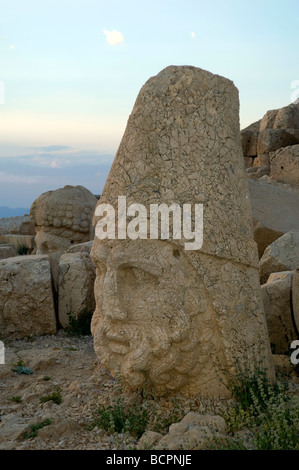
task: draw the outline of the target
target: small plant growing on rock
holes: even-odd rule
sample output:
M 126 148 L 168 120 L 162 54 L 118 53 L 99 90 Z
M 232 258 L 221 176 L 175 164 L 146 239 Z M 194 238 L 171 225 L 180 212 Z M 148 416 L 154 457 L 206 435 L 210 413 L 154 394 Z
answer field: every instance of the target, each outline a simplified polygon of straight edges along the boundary
M 232 435 L 237 431 L 246 427 L 253 431 L 253 436 L 251 444 L 256 450 L 299 450 L 299 412 L 298 401 L 289 393 L 288 389 L 284 383 L 277 381 L 276 383 L 268 379 L 265 372 L 257 367 L 254 373 L 250 374 L 240 372 L 232 384 L 232 393 L 235 400 L 235 405 L 223 413 L 224 418 Z
M 18 374 L 18 375 L 22 374 L 29 375 L 33 374 L 33 370 L 31 368 L 24 366 L 24 363 L 22 358 L 18 357 L 18 361 L 15 365 L 15 366 L 12 370 Z
M 107 406 L 101 405 L 98 410 L 92 426 L 97 426 L 111 432 L 123 433 L 127 432 L 139 439 L 143 433 L 144 433 L 149 422 L 149 411 L 146 406 L 139 405 L 135 402 L 131 407 L 127 407 L 122 396 L 118 396 L 114 401 L 112 405 Z
M 56 388 L 58 389 L 50 395 L 47 395 L 40 398 L 40 403 L 44 403 L 49 401 L 53 401 L 54 403 L 58 405 L 62 403 L 61 389 L 60 388 Z
M 65 328 L 67 333 L 72 336 L 89 336 L 91 333 L 90 328 L 91 320 L 93 313 L 94 312 L 87 308 L 83 308 L 85 309 L 82 309 L 77 318 L 70 312 L 68 313 L 69 319 L 69 323 L 68 327 Z
M 23 437 L 24 440 L 36 437 L 39 430 L 40 429 L 51 424 L 51 420 L 49 419 L 47 419 L 41 422 L 30 426 L 30 432 L 24 432 L 22 437 Z
M 11 400 L 15 402 L 16 403 L 21 403 L 22 401 L 22 397 L 18 395 L 19 396 L 15 396 L 11 397 Z
M 26 245 L 22 244 L 18 244 L 17 249 L 17 254 L 21 256 L 26 255 L 30 252 L 30 250 Z

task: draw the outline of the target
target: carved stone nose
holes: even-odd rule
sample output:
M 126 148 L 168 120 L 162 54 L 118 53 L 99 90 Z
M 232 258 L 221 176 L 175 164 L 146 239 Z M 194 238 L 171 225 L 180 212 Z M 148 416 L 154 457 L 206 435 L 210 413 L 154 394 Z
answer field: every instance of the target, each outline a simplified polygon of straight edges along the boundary
M 120 301 L 118 293 L 117 279 L 117 275 L 116 271 L 108 268 L 104 279 L 103 286 L 103 296 L 102 311 L 104 315 L 107 319 L 114 320 L 126 320 L 127 315 L 121 307 Z

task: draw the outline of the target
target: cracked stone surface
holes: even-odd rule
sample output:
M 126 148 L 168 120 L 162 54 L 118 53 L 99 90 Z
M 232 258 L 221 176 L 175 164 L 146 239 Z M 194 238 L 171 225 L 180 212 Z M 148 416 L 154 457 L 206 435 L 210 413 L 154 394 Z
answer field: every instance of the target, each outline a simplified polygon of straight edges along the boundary
M 30 210 L 30 217 L 35 222 L 36 234 L 35 241 L 37 254 L 48 254 L 50 258 L 52 272 L 54 284 L 56 291 L 58 286 L 59 266 L 58 265 L 61 254 L 65 251 L 73 244 L 77 244 L 89 241 L 93 238 L 94 232 L 92 225 L 92 216 L 98 199 L 88 190 L 82 186 L 72 186 L 68 185 L 63 188 L 46 192 L 39 196 L 33 203 Z
M 27 256 L 19 256 L 0 260 L 0 334 L 2 338 L 18 339 L 31 336 L 56 333 L 56 322 L 52 290 L 50 266 L 48 255 L 29 255 Z
M 211 396 L 228 396 L 227 380 L 234 372 L 237 361 L 248 368 L 261 361 L 271 377 L 274 373 L 259 281 L 257 246 L 253 239 L 251 207 L 240 139 L 238 90 L 230 80 L 197 68 L 170 66 L 148 80 L 139 93 L 109 175 L 99 203 L 109 203 L 117 209 L 118 196 L 126 196 L 127 204 L 140 203 L 148 209 L 150 204 L 204 204 L 204 232 L 202 249 L 187 252 L 184 248 L 185 239 L 153 240 L 148 239 L 100 240 L 95 238 L 91 254 L 96 268 L 95 296 L 96 308 L 92 322 L 95 350 L 102 363 L 115 375 L 119 374 L 130 389 L 153 389 L 157 395 L 178 394 L 193 396 L 199 393 Z

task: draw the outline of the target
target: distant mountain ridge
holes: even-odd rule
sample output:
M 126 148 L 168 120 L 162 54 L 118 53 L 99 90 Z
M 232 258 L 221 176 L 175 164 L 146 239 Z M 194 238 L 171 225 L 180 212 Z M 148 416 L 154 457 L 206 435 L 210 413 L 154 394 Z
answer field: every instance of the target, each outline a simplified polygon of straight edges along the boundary
M 5 206 L 0 206 L 0 218 L 19 216 L 24 216 L 25 214 L 29 214 L 30 209 L 28 208 L 12 208 Z

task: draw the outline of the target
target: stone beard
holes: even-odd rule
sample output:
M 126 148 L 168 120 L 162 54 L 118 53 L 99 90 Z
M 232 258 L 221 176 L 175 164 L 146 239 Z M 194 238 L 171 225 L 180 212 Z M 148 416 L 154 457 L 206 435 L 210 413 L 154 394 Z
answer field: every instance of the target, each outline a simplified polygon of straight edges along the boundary
M 180 247 L 168 242 L 148 240 L 146 243 L 137 241 L 101 241 L 97 251 L 92 255 L 97 272 L 95 289 L 96 295 L 96 309 L 92 322 L 92 332 L 95 339 L 96 351 L 104 366 L 115 374 L 119 373 L 125 384 L 134 389 L 153 389 L 158 396 L 179 390 L 186 395 L 193 382 L 207 395 L 211 386 L 215 389 L 217 381 L 219 394 L 225 393 L 224 386 L 219 386 L 222 377 L 216 377 L 210 372 L 214 370 L 213 361 L 217 361 L 217 370 L 224 358 L 222 341 L 208 293 L 194 268 Z

